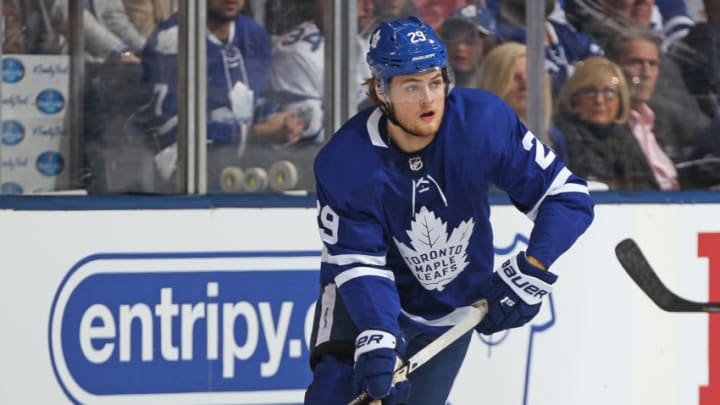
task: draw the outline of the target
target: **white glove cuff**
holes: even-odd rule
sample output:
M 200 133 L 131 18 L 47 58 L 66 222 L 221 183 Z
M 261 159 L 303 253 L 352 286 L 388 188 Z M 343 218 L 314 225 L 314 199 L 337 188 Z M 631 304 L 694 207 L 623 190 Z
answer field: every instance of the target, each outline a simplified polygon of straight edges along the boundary
M 545 296 L 549 294 L 552 290 L 552 286 L 540 279 L 521 272 L 517 263 L 517 255 L 502 264 L 501 268 L 497 270 L 498 274 L 505 283 L 526 303 L 530 305 L 539 304 Z
M 380 330 L 365 330 L 357 336 L 355 343 L 355 347 L 354 360 L 357 361 L 358 357 L 363 354 L 378 349 L 385 348 L 396 349 L 397 341 L 395 336 L 388 332 Z

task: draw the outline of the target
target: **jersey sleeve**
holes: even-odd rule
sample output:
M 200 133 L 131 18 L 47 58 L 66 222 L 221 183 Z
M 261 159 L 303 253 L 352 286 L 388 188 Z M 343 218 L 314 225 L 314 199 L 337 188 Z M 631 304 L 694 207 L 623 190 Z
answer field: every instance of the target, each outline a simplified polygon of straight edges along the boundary
M 325 164 L 322 158 L 316 161 L 316 170 L 318 205 L 318 223 L 323 246 L 321 266 L 321 285 L 335 283 L 351 318 L 359 330 L 378 329 L 398 335 L 398 318 L 400 311 L 400 304 L 393 271 L 387 266 L 386 257 L 388 248 L 383 236 L 383 227 L 372 206 L 372 190 L 355 189 L 352 181 L 337 181 L 338 169 Z M 351 173 L 359 173 L 349 168 L 345 168 Z M 343 161 L 338 155 L 334 160 Z
M 571 172 L 549 147 L 542 143 L 516 116 L 508 106 L 501 106 L 502 113 L 497 115 L 497 131 L 504 143 L 499 146 L 504 151 L 500 151 L 501 161 L 494 173 L 494 181 L 497 186 L 507 192 L 514 205 L 534 222 L 528 246 L 527 253 L 533 256 L 549 267 L 562 253 L 566 251 L 589 226 L 594 218 L 594 204 L 589 195 L 586 181 Z

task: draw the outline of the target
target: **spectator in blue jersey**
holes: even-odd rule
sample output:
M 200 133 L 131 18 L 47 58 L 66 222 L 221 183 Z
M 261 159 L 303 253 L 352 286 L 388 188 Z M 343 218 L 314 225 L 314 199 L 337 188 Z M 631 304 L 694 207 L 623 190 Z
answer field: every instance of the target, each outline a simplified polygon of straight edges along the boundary
M 631 110 L 629 88 L 620 67 L 604 57 L 589 57 L 579 64 L 574 75 L 564 84 L 558 96 L 556 113 L 553 120 L 563 138 L 552 140 L 555 148 L 573 172 L 587 179 L 591 190 L 624 189 L 660 189 L 652 171 L 627 121 Z
M 268 85 L 267 75 L 271 59 L 271 47 L 268 32 L 248 16 L 241 14 L 246 0 L 207 0 L 207 100 L 208 124 L 207 128 L 208 188 L 211 192 L 221 190 L 220 177 L 223 168 L 239 164 L 239 158 L 247 142 L 294 143 L 299 139 L 306 124 L 292 112 L 275 112 L 266 100 Z M 144 80 L 153 92 L 152 98 L 130 121 L 149 132 L 158 151 L 154 160 L 160 179 L 172 181 L 177 165 L 177 68 L 178 34 L 177 15 L 163 24 L 151 35 L 143 52 Z
M 599 56 L 603 54 L 602 48 L 594 39 L 576 30 L 566 22 L 549 17 L 555 8 L 555 0 L 546 0 L 544 40 L 545 48 L 545 66 L 552 79 L 552 93 L 555 97 L 565 80 L 573 73 L 574 63 L 591 56 Z M 525 0 L 501 0 L 498 13 L 496 18 L 497 22 L 496 37 L 499 42 L 513 41 L 526 43 L 525 19 L 526 7 Z
M 315 159 L 319 225 L 323 248 L 320 275 L 320 295 L 316 305 L 311 347 L 313 379 L 305 394 L 305 405 L 346 404 L 362 391 L 385 404 L 442 405 L 446 400 L 469 345 L 471 330 L 402 382 L 392 383 L 396 360 L 409 358 L 461 319 L 474 304 L 486 299 L 490 311 L 476 327 L 478 333 L 488 334 L 525 325 L 538 313 L 544 295 L 549 293 L 558 276 L 550 270 L 556 259 L 572 246 L 593 220 L 593 205 L 584 180 L 571 173 L 547 146 L 534 137 L 505 101 L 482 89 L 453 88 L 445 45 L 425 22 L 412 17 L 381 23 L 371 36 L 367 59 L 373 77 L 366 82 L 368 92 L 375 105 L 355 115 L 333 135 Z M 507 192 L 516 208 L 535 222 L 527 248 L 493 272 L 494 254 L 488 192 L 492 184 Z M 530 290 L 514 289 L 509 274 L 522 279 Z

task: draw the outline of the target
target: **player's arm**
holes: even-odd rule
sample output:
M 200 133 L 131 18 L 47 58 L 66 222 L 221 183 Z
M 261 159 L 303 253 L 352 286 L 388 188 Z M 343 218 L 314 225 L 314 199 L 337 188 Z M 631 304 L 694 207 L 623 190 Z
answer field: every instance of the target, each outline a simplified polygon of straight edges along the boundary
M 521 252 L 501 265 L 494 273 L 483 293 L 489 304 L 488 314 L 477 327 L 478 332 L 487 334 L 524 325 L 537 315 L 544 297 L 550 293 L 557 276 L 548 269 L 557 257 L 570 247 L 587 228 L 593 219 L 593 204 L 588 192 L 585 181 L 570 172 L 548 147 L 544 145 L 509 111 L 509 107 L 502 105 L 501 109 L 505 109 L 505 122 L 501 117 L 498 130 L 505 135 L 496 150 L 501 157 L 494 178 L 495 183 L 509 194 L 513 204 L 535 221 L 528 246 L 527 252 Z
M 359 333 L 355 340 L 353 381 L 356 395 L 364 391 L 374 400 L 392 396 L 407 395 L 408 384 L 400 395 L 392 383 L 394 370 L 403 342 L 398 323 L 400 305 L 393 272 L 386 265 L 386 248 L 381 224 L 372 213 L 372 208 L 363 208 L 364 202 L 371 201 L 367 193 L 346 192 L 337 190 L 330 191 L 322 175 L 317 176 L 318 220 L 321 238 L 324 244 L 321 267 L 322 283 L 331 282 L 336 284 L 339 295 Z M 316 168 L 323 165 L 316 162 Z
M 514 116 L 507 106 L 503 117 L 502 113 L 497 114 L 500 122 L 498 129 L 505 127 L 504 132 L 511 132 L 503 137 L 505 144 L 501 145 L 503 159 L 494 175 L 494 180 L 497 185 L 508 193 L 514 205 L 534 222 L 526 254 L 546 267 L 550 267 L 559 256 L 566 251 L 589 226 L 594 218 L 594 204 L 589 195 L 586 181 L 571 172 L 549 147 L 545 145 Z

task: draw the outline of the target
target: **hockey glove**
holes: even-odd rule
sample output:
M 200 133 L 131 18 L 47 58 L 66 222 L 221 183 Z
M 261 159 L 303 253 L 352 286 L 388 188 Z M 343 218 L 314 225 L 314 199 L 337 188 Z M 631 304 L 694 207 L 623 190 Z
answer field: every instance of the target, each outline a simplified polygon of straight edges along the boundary
M 549 294 L 557 278 L 555 274 L 537 267 L 527 261 L 525 252 L 520 252 L 519 254 L 503 263 L 501 267 L 495 271 L 492 277 L 492 286 L 486 297 L 489 304 L 488 313 L 476 328 L 478 332 L 488 335 L 498 331 L 522 326 L 531 320 L 539 311 L 542 298 Z
M 405 344 L 404 339 L 398 339 L 390 333 L 379 330 L 365 330 L 357 337 L 355 347 L 355 362 L 353 380 L 356 395 L 366 391 L 368 396 L 374 400 L 382 399 L 382 405 L 392 405 L 404 403 L 409 397 L 411 382 L 406 380 L 393 385 L 393 377 L 399 353 L 403 353 Z

